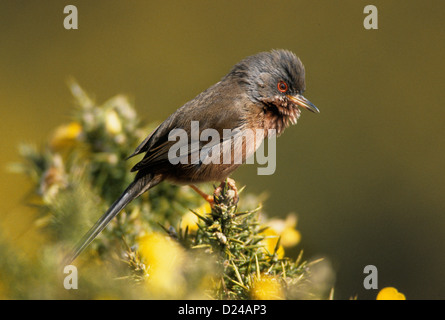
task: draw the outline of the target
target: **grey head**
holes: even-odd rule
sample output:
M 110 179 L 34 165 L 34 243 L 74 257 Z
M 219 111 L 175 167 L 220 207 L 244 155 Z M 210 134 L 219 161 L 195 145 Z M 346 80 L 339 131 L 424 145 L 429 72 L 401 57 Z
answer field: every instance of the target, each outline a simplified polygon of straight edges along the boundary
M 305 68 L 301 61 L 295 54 L 290 51 L 281 49 L 268 52 L 262 52 L 246 58 L 234 66 L 227 76 L 235 80 L 242 86 L 244 86 L 249 97 L 254 103 L 260 103 L 270 107 L 275 107 L 278 113 L 282 113 L 286 114 L 292 110 L 297 113 L 297 118 L 300 114 L 298 107 L 302 107 L 312 112 L 319 113 L 318 109 L 302 95 L 306 88 L 305 79 Z

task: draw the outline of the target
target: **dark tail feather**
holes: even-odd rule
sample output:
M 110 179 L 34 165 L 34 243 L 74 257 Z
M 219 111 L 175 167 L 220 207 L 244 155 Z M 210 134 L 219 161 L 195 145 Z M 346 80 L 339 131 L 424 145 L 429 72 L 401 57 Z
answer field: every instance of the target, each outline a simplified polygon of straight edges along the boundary
M 153 179 L 153 176 L 149 175 L 133 181 L 122 194 L 110 207 L 88 232 L 81 239 L 67 258 L 65 264 L 71 264 L 82 252 L 103 230 L 116 215 L 129 203 L 143 193 L 160 182 L 162 179 Z

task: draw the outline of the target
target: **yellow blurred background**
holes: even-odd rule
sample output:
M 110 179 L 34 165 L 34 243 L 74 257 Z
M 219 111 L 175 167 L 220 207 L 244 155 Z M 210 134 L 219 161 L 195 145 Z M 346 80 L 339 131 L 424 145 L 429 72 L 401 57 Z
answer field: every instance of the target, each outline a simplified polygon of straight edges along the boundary
M 321 110 L 320 116 L 304 112 L 297 126 L 289 128 L 277 141 L 277 170 L 273 176 L 257 176 L 255 166 L 243 166 L 233 175 L 239 184 L 246 184 L 249 192 L 270 194 L 264 208 L 270 215 L 283 216 L 290 212 L 297 212 L 305 256 L 327 256 L 332 263 L 337 274 L 334 297 L 344 299 L 357 295 L 359 299 L 375 299 L 378 291 L 363 289 L 363 270 L 366 265 L 375 265 L 379 272 L 379 288 L 395 286 L 410 299 L 444 299 L 445 227 L 445 92 L 443 88 L 445 77 L 445 1 L 372 1 L 378 9 L 378 30 L 365 30 L 363 25 L 365 1 L 141 1 L 106 0 L 86 1 L 27 1 L 1 0 L 0 5 L 0 149 L 0 191 L 2 224 L 19 223 L 24 212 L 21 203 L 30 186 L 24 177 L 7 172 L 7 164 L 19 160 L 17 145 L 22 142 L 42 143 L 57 125 L 69 121 L 74 104 L 65 81 L 72 75 L 100 103 L 118 93 L 129 94 L 144 122 L 161 121 L 187 101 L 220 79 L 236 62 L 249 55 L 275 48 L 290 49 L 301 58 L 306 67 L 307 97 Z M 64 6 L 77 5 L 79 29 L 66 31 L 63 27 Z M 16 241 L 33 241 L 24 228 L 14 236 Z

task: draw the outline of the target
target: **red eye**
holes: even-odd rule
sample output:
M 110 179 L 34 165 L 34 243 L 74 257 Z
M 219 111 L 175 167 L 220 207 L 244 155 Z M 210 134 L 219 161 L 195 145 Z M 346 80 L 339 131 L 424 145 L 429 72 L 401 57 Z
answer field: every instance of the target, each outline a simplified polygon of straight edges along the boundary
M 287 92 L 288 91 L 288 87 L 287 83 L 283 81 L 279 81 L 277 85 L 278 90 L 283 93 Z

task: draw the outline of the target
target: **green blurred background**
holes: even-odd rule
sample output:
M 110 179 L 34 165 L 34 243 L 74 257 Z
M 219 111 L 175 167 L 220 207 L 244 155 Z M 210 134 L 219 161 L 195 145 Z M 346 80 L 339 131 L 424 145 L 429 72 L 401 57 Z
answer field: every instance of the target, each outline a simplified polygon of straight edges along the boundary
M 243 166 L 233 176 L 251 192 L 270 194 L 264 208 L 270 215 L 283 216 L 290 212 L 297 212 L 306 257 L 327 256 L 337 273 L 335 298 L 345 299 L 357 295 L 359 299 L 374 299 L 378 291 L 363 289 L 364 267 L 370 264 L 377 266 L 379 273 L 379 288 L 394 286 L 411 299 L 444 299 L 445 227 L 445 91 L 443 87 L 445 78 L 445 1 L 371 1 L 378 8 L 379 30 L 365 30 L 363 25 L 365 1 L 170 1 L 33 1 L 1 0 L 0 5 L 0 149 L 0 179 L 1 219 L 20 224 L 22 211 L 21 202 L 29 187 L 25 178 L 6 171 L 7 164 L 19 160 L 17 145 L 21 142 L 42 143 L 55 127 L 70 120 L 73 106 L 66 80 L 71 75 L 100 103 L 118 93 L 125 93 L 131 97 L 144 121 L 161 121 L 185 102 L 220 79 L 237 62 L 248 55 L 275 48 L 286 48 L 298 54 L 307 68 L 307 96 L 321 111 L 320 116 L 304 112 L 297 126 L 289 128 L 278 140 L 277 170 L 272 176 L 257 176 L 255 166 Z M 79 13 L 79 30 L 63 29 L 63 7 L 70 4 L 76 5 Z M 15 238 L 25 238 L 25 228 Z

